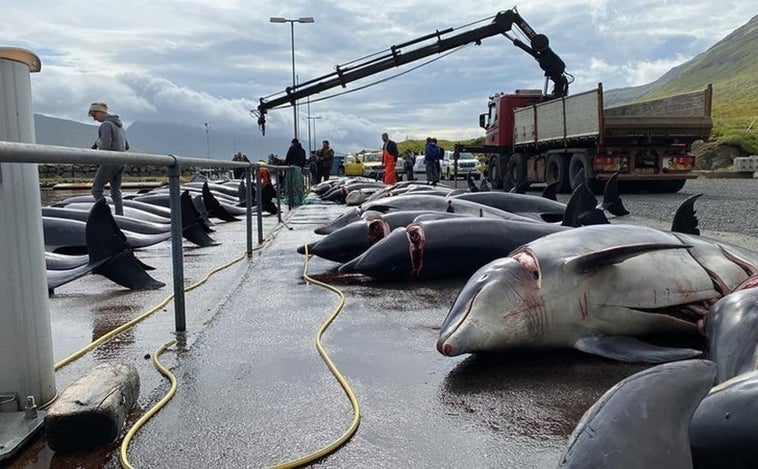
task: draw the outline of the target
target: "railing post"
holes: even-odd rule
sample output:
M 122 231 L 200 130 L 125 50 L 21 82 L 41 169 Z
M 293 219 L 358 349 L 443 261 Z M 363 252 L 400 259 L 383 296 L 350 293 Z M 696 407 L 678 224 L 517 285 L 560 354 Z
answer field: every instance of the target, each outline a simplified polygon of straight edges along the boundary
M 0 268 L 0 379 L 0 462 L 7 458 L 43 424 L 43 413 L 36 413 L 36 408 L 51 401 L 56 396 L 52 340 L 45 265 L 40 196 L 37 165 L 2 163 L 0 169 L 0 244 L 3 248 L 3 256 Z M 30 80 L 30 72 L 37 72 L 41 69 L 38 57 L 26 50 L 0 47 L 0 140 L 34 143 L 35 139 Z M 31 409 L 29 413 L 23 412 L 25 406 Z
M 181 207 L 180 184 L 181 167 L 177 160 L 174 165 L 168 167 L 170 203 L 171 211 L 171 232 L 174 298 L 175 322 L 175 327 L 177 332 L 182 332 L 186 330 L 183 264 L 183 252 Z
M 256 172 L 256 201 L 257 211 L 258 233 L 258 244 L 261 244 L 263 241 L 263 231 L 262 210 L 263 212 L 262 203 L 262 194 L 263 190 L 262 185 L 262 181 L 259 168 Z M 280 210 L 276 215 L 280 216 Z M 269 177 L 270 179 L 270 172 Z
M 247 226 L 246 237 L 247 247 L 246 251 L 248 259 L 252 257 L 252 202 L 251 171 L 252 165 L 244 169 L 245 192 L 246 210 L 246 222 Z

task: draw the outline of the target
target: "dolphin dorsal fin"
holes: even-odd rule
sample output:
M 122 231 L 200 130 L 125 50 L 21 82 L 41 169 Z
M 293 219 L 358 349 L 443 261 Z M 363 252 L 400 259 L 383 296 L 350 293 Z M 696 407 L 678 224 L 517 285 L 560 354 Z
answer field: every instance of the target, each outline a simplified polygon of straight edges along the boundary
M 672 224 L 671 231 L 676 232 L 695 235 L 700 235 L 700 231 L 697 227 L 699 222 L 694 208 L 694 204 L 697 199 L 703 195 L 702 193 L 700 194 L 695 194 L 684 201 L 678 208 L 675 214 Z
M 662 243 L 642 243 L 644 244 L 625 245 L 617 246 L 574 257 L 569 259 L 564 263 L 565 268 L 575 273 L 586 273 L 604 266 L 620 263 L 626 260 L 646 253 L 663 250 L 676 249 L 690 249 L 692 246 L 684 244 Z
M 565 209 L 562 224 L 563 226 L 578 227 L 582 225 L 582 217 L 585 213 L 596 210 L 597 201 L 591 191 L 587 188 L 586 184 L 582 182 L 573 191 Z
M 558 183 L 554 182 L 555 183 L 548 184 L 543 191 L 541 195 L 542 197 L 550 200 L 557 201 L 557 193 Z

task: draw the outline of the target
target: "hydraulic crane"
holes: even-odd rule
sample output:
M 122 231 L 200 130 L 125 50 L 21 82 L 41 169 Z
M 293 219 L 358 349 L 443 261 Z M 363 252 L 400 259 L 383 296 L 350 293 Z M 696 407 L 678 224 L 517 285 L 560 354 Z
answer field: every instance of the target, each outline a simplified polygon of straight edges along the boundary
M 386 54 L 346 66 L 336 66 L 334 72 L 287 88 L 269 99 L 260 98 L 260 102 L 256 113 L 261 131 L 265 135 L 266 114 L 268 110 L 289 104 L 294 105 L 298 100 L 338 86 L 346 87 L 348 83 L 418 60 L 472 43 L 479 45 L 483 39 L 500 34 L 504 35 L 517 47 L 534 57 L 545 74 L 546 79 L 553 82 L 552 98 L 567 96 L 569 82 L 565 73 L 565 62 L 550 48 L 547 36 L 536 33 L 514 8 L 496 13 L 492 22 L 484 26 L 454 34 L 454 28 L 434 32 L 400 44 L 391 46 Z M 528 40 L 528 44 L 508 34 L 515 25 Z M 431 40 L 435 41 L 430 44 L 418 45 Z

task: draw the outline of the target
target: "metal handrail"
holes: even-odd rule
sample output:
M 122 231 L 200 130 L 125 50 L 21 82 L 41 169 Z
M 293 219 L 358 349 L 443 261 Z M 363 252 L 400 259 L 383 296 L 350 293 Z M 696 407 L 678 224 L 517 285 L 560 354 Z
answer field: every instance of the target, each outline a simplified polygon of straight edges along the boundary
M 172 207 L 180 207 L 180 176 L 182 168 L 199 166 L 223 168 L 244 168 L 246 190 L 247 256 L 252 258 L 252 200 L 251 173 L 256 173 L 256 197 L 258 232 L 258 243 L 263 243 L 262 220 L 262 187 L 259 170 L 261 165 L 252 162 L 228 161 L 178 156 L 173 154 L 162 155 L 134 152 L 118 152 L 58 146 L 0 141 L 0 162 L 50 164 L 120 164 L 166 166 L 169 179 L 170 203 Z M 185 313 L 181 210 L 171 210 L 171 234 L 174 301 L 176 332 L 186 331 L 186 317 Z

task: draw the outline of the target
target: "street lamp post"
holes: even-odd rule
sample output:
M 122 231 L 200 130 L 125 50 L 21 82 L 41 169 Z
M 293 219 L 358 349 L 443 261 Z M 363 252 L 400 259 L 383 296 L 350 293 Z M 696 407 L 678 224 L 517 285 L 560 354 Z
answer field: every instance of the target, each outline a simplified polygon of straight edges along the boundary
M 294 23 L 314 23 L 315 21 L 313 17 L 302 17 L 295 19 L 289 19 L 281 17 L 270 17 L 270 23 L 290 23 L 291 29 L 291 47 L 292 69 L 292 90 L 294 90 L 296 86 L 295 63 Z M 294 137 L 298 138 L 298 127 L 297 104 L 296 100 L 293 104 Z
M 306 119 L 313 122 L 313 146 L 317 148 L 319 148 L 318 146 L 316 132 L 316 120 L 323 118 L 320 116 L 314 116 L 312 117 L 310 116 Z M 310 135 L 310 122 L 309 124 L 309 137 Z
M 206 136 L 206 150 L 207 148 L 206 156 L 209 160 L 210 158 L 210 127 L 209 125 L 206 121 L 204 124 Z

